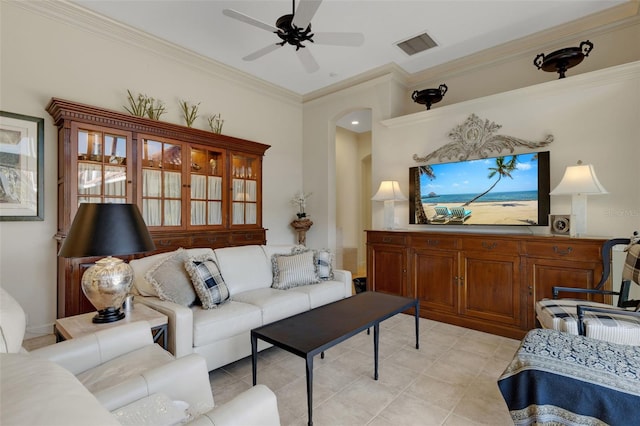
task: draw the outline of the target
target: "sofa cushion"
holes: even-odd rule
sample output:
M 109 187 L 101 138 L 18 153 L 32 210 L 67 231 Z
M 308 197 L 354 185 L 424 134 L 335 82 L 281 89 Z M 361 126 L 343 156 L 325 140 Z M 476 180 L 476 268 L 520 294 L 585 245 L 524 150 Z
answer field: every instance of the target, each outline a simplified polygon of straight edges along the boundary
M 265 252 L 266 258 L 270 261 L 274 254 L 288 254 L 293 253 L 293 248 L 297 247 L 307 248 L 303 246 L 289 245 L 277 245 L 265 245 L 261 246 L 264 252 Z
M 319 282 L 314 262 L 314 253 L 310 250 L 293 254 L 276 254 L 272 256 L 273 280 L 272 288 L 284 290 L 297 286 L 311 284 Z
M 129 378 L 139 375 L 144 372 L 171 362 L 174 358 L 171 354 L 160 347 L 159 345 L 148 345 L 106 362 L 94 368 L 81 373 L 76 376 L 81 383 L 92 393 L 109 388 Z
M 147 271 L 145 275 L 146 280 L 151 283 L 157 294 L 160 299 L 170 301 L 185 306 L 191 306 L 195 301 L 197 296 L 190 277 L 185 268 L 185 263 L 188 259 L 186 251 L 181 248 L 161 260 Z
M 207 310 L 197 307 L 192 307 L 193 315 L 193 346 L 196 347 L 202 346 L 231 337 L 262 325 L 262 314 L 260 308 L 253 305 L 232 300 L 220 306 L 217 309 Z
M 176 251 L 168 252 L 156 254 L 129 261 L 129 265 L 133 268 L 134 272 L 133 289 L 139 294 L 143 296 L 149 296 L 158 297 L 157 293 L 150 282 L 146 280 L 145 276 L 148 271 L 162 260 L 163 260 Z M 187 255 L 191 257 L 209 255 L 213 256 L 213 250 L 210 248 L 195 248 L 191 249 L 186 249 Z
M 272 280 L 271 264 L 261 247 L 257 245 L 247 245 L 249 246 L 227 247 L 214 250 L 217 262 L 221 273 L 224 278 L 232 298 L 239 293 L 260 288 L 267 288 L 271 286 Z
M 309 299 L 310 308 L 312 309 L 329 303 L 343 299 L 345 296 L 344 283 L 337 281 L 323 281 L 317 284 L 296 287 L 291 289 L 292 292 L 298 292 L 306 294 Z
M 241 293 L 234 296 L 234 300 L 256 306 L 261 309 L 263 325 L 309 310 L 309 299 L 306 294 L 298 292 L 268 288 L 263 288 Z
M 216 263 L 210 256 L 203 258 L 190 258 L 185 261 L 185 268 L 191 278 L 194 287 L 204 309 L 212 309 L 229 300 L 229 292 L 227 287 Z

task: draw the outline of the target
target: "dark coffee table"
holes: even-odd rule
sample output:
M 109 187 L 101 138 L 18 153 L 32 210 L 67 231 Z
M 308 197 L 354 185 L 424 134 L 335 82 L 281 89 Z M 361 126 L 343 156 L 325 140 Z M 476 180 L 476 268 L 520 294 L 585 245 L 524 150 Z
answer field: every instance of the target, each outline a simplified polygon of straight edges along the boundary
M 313 357 L 318 354 L 324 355 L 324 351 L 372 326 L 374 330 L 374 380 L 378 378 L 379 323 L 412 307 L 415 313 L 416 349 L 419 349 L 418 335 L 419 331 L 419 300 L 415 299 L 375 292 L 364 292 L 354 296 L 322 306 L 294 316 L 251 330 L 253 386 L 257 383 L 257 340 L 261 339 L 294 354 L 306 359 L 307 398 L 308 406 L 308 424 L 312 426 Z

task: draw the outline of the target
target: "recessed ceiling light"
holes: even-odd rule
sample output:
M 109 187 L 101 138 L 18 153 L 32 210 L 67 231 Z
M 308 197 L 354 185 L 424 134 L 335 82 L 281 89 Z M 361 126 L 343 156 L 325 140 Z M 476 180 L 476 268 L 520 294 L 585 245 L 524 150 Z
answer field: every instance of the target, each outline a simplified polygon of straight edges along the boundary
M 358 125 L 359 123 L 359 121 L 355 120 L 350 123 L 353 125 Z

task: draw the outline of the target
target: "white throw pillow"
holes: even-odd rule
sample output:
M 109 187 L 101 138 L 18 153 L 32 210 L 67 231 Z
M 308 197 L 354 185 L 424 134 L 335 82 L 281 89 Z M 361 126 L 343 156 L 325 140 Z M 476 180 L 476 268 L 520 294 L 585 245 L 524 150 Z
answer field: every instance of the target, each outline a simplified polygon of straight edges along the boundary
M 319 281 L 314 262 L 314 254 L 312 250 L 302 252 L 293 254 L 277 254 L 272 256 L 273 278 L 272 288 L 287 290 L 294 287 L 318 283 Z
M 190 277 L 185 268 L 184 264 L 188 258 L 185 250 L 180 248 L 167 257 L 163 259 L 156 265 L 147 271 L 145 277 L 152 285 L 156 291 L 160 299 L 170 301 L 185 306 L 191 306 L 195 301 L 197 296 Z

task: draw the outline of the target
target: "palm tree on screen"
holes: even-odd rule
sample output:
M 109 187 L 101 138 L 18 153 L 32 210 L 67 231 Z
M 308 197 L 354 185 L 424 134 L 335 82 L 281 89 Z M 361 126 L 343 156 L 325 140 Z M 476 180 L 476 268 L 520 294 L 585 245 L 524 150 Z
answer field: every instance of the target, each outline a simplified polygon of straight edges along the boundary
M 507 177 L 512 178 L 511 173 L 517 169 L 517 155 L 512 156 L 510 160 L 506 161 L 504 157 L 497 157 L 495 160 L 495 166 L 488 168 L 490 172 L 487 179 L 491 179 L 498 174 L 498 179 L 485 191 L 471 200 L 462 205 L 467 206 L 493 190 L 503 177 Z
M 414 194 L 416 218 L 416 223 L 420 224 L 424 224 L 428 223 L 428 219 L 424 210 L 422 199 L 421 189 L 420 184 L 420 180 L 421 176 L 425 176 L 432 180 L 436 178 L 434 171 L 430 165 L 426 165 L 418 167 L 414 176 Z

